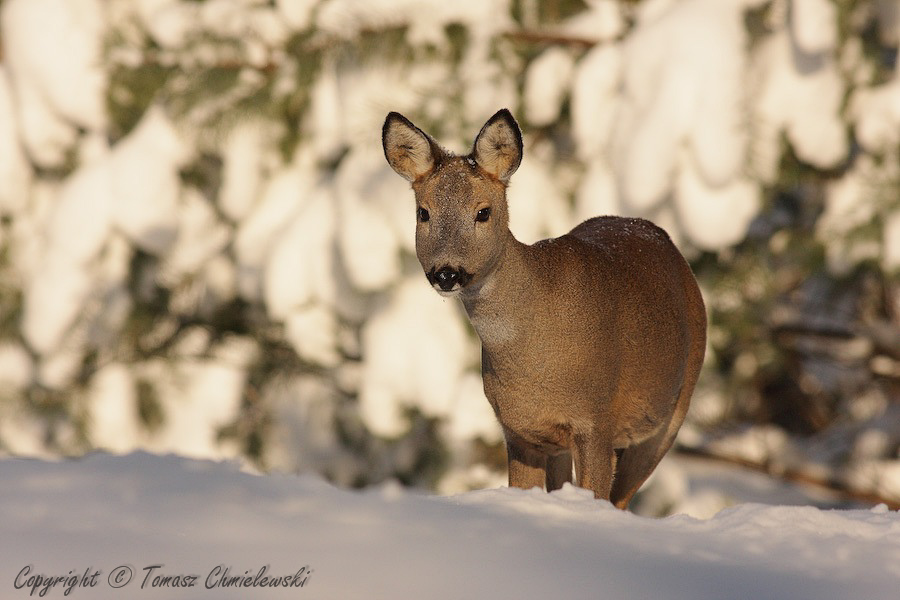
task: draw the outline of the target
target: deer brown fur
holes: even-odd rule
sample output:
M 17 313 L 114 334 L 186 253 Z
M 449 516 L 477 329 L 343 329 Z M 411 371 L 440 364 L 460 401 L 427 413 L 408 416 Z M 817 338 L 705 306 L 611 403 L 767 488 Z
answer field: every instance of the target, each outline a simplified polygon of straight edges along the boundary
M 393 169 L 412 183 L 417 207 L 416 252 L 429 281 L 440 294 L 459 297 L 482 343 L 482 373 L 485 392 L 503 429 L 507 445 L 510 487 L 555 489 L 572 480 L 573 458 L 577 484 L 624 509 L 668 449 L 685 417 L 705 353 L 706 317 L 702 297 L 690 267 L 663 230 L 642 218 L 599 217 L 585 221 L 565 235 L 525 246 L 509 232 L 506 193 L 508 181 L 520 164 L 523 149 L 520 129 L 511 114 L 504 108 L 483 126 L 469 155 L 459 156 L 448 152 L 399 113 L 389 113 L 382 130 L 385 155 Z

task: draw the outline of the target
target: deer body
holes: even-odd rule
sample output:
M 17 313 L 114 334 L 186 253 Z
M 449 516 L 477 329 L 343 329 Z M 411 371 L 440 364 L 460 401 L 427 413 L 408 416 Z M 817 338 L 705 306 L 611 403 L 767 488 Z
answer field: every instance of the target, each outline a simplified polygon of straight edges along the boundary
M 504 431 L 508 453 L 510 485 L 525 488 L 546 486 L 551 491 L 572 479 L 573 458 L 577 483 L 623 509 L 669 448 L 686 414 L 705 351 L 706 316 L 702 298 L 691 270 L 665 232 L 646 220 L 608 217 L 589 219 L 564 236 L 525 246 L 509 233 L 505 189 L 522 156 L 521 134 L 511 115 L 504 109 L 483 126 L 470 156 L 453 156 L 399 114 L 390 113 L 383 131 L 385 154 L 394 169 L 412 182 L 417 202 L 417 254 L 429 280 L 440 294 L 458 296 L 482 342 L 482 372 L 485 392 Z

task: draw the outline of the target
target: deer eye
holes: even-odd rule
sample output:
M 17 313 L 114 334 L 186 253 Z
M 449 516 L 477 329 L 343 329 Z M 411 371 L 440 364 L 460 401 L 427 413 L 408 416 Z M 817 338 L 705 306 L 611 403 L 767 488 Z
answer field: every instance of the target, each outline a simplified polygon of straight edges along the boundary
M 490 217 L 491 211 L 490 207 L 486 207 L 479 210 L 478 211 L 475 218 L 476 222 L 484 222 L 488 221 L 489 217 Z
M 422 207 L 417 207 L 417 217 L 420 222 L 425 222 L 429 221 L 430 217 L 429 213 L 426 209 Z

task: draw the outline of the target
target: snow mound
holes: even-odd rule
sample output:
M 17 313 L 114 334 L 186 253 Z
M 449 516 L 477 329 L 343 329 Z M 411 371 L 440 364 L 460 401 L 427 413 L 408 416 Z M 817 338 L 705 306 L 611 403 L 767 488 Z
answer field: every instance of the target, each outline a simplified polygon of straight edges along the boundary
M 727 597 L 813 599 L 894 598 L 900 570 L 900 515 L 881 506 L 871 510 L 825 511 L 809 507 L 741 505 L 703 521 L 683 516 L 654 520 L 619 511 L 570 485 L 552 494 L 503 488 L 446 497 L 420 496 L 390 485 L 360 494 L 339 490 L 312 476 L 257 476 L 241 473 L 235 465 L 137 453 L 121 457 L 93 455 L 81 460 L 55 463 L 17 459 L 0 461 L 4 492 L 0 500 L 0 536 L 16 542 L 0 545 L 0 575 L 11 597 L 27 597 L 29 577 L 77 574 L 74 585 L 82 585 L 81 574 L 99 572 L 91 589 L 74 588 L 72 594 L 100 600 L 144 593 L 177 600 L 208 597 L 223 568 L 253 577 L 264 567 L 270 576 L 306 575 L 303 588 L 214 588 L 216 598 L 260 597 L 393 598 L 655 598 L 703 600 Z M 162 587 L 162 575 L 196 576 L 194 588 Z M 50 589 L 45 597 L 63 597 L 64 584 Z M 109 585 L 128 578 L 121 589 Z
M 5 65 L 0 65 L 0 215 L 20 213 L 27 203 L 27 190 L 31 175 L 23 149 L 20 144 L 14 102 L 14 92 L 9 81 L 8 70 Z
M 2 18 L 4 57 L 16 86 L 21 131 L 25 144 L 33 158 L 43 166 L 58 166 L 65 160 L 65 151 L 74 139 L 77 127 L 100 131 L 106 124 L 105 100 L 106 76 L 101 66 L 102 34 L 105 26 L 102 3 L 97 0 L 11 0 L 3 5 Z
M 771 180 L 774 176 L 780 155 L 781 135 L 785 135 L 800 159 L 818 168 L 827 169 L 836 166 L 847 154 L 849 148 L 844 124 L 840 115 L 845 90 L 836 61 L 827 55 L 812 57 L 795 52 L 792 39 L 785 30 L 769 36 L 752 55 L 751 79 L 753 90 L 750 96 L 753 100 L 752 114 L 755 125 L 753 153 L 762 180 Z
M 532 63 L 526 73 L 524 97 L 524 111 L 527 120 L 535 126 L 547 126 L 558 120 L 564 99 L 569 87 L 574 65 L 573 56 L 567 51 L 558 47 L 551 47 L 540 54 Z
M 402 281 L 386 307 L 367 322 L 362 333 L 362 347 L 365 358 L 360 396 L 360 409 L 363 420 L 370 430 L 386 437 L 398 436 L 406 431 L 408 424 L 403 414 L 405 409 L 417 407 L 428 417 L 450 416 L 459 393 L 459 383 L 466 365 L 475 363 L 475 357 L 469 344 L 465 327 L 458 317 L 458 306 L 438 297 L 420 274 Z
M 624 46 L 624 92 L 630 102 L 623 105 L 614 133 L 623 196 L 632 210 L 647 211 L 659 205 L 670 189 L 677 167 L 679 146 L 688 146 L 703 178 L 711 186 L 720 186 L 732 180 L 744 161 L 746 141 L 740 127 L 742 94 L 740 75 L 743 69 L 741 8 L 737 3 L 714 0 L 689 0 L 675 4 L 657 18 L 644 20 Z

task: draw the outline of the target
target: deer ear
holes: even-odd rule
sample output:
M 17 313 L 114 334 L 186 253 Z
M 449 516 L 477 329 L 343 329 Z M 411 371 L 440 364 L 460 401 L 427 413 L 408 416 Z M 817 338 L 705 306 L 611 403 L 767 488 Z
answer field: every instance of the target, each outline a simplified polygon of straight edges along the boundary
M 519 127 L 509 110 L 501 109 L 487 121 L 475 139 L 473 156 L 477 164 L 483 169 L 505 183 L 518 168 L 522 159 L 523 147 L 521 132 Z
M 382 140 L 385 157 L 393 170 L 409 181 L 413 182 L 427 173 L 433 168 L 438 157 L 439 147 L 431 138 L 403 116 L 396 112 L 390 112 L 387 117 L 383 126 L 382 135 Z

